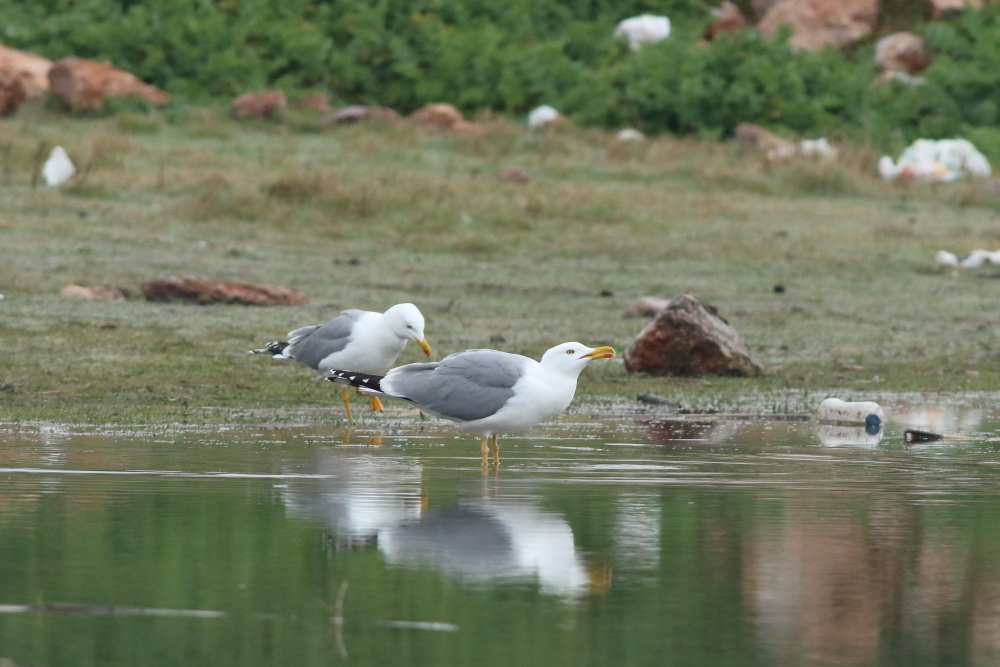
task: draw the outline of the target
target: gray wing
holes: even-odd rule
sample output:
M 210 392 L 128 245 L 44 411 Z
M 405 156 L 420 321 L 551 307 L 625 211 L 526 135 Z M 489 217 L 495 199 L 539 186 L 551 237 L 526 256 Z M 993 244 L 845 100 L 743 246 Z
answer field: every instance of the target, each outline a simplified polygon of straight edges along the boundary
M 522 356 L 491 350 L 470 350 L 451 355 L 439 362 L 412 364 L 393 369 L 381 383 L 390 395 L 414 401 L 433 415 L 455 420 L 470 421 L 484 418 L 497 413 L 514 394 L 513 386 L 524 373 L 528 359 Z
M 324 324 L 300 328 L 289 333 L 289 347 L 285 355 L 316 370 L 320 362 L 329 355 L 343 350 L 351 340 L 353 328 L 357 321 L 366 311 L 353 309 L 342 311 L 339 316 L 335 317 Z

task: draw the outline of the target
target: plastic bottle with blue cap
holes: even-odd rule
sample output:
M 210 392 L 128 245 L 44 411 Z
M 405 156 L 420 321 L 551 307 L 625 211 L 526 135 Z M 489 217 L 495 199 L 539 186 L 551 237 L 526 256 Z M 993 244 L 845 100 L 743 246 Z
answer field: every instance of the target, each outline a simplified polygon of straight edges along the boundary
M 866 433 L 873 435 L 879 433 L 884 417 L 884 410 L 878 403 L 871 401 L 848 402 L 840 399 L 830 397 L 821 402 L 817 411 L 817 418 L 821 421 L 848 424 L 864 425 Z

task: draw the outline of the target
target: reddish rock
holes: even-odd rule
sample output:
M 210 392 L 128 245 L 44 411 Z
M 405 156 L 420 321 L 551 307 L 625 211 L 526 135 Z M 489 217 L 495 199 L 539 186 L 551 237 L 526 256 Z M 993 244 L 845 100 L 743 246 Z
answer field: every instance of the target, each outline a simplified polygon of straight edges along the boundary
M 313 93 L 297 100 L 294 105 L 296 108 L 316 111 L 322 113 L 326 113 L 330 111 L 328 96 L 324 93 Z
M 757 25 L 758 30 L 765 36 L 774 36 L 782 25 L 789 24 L 793 30 L 789 43 L 792 47 L 810 50 L 818 50 L 828 46 L 842 48 L 853 44 L 871 34 L 876 26 L 878 15 L 878 0 L 789 0 L 783 3 L 772 6 Z
M 664 299 L 650 296 L 646 296 L 638 299 L 630 304 L 623 313 L 624 317 L 651 317 L 656 315 L 671 303 Z
M 786 150 L 795 145 L 792 142 L 788 141 L 760 126 L 749 123 L 739 123 L 734 130 L 734 137 L 737 141 L 755 146 L 765 151 Z
M 502 169 L 496 174 L 499 181 L 513 183 L 526 183 L 530 181 L 530 178 L 528 174 L 523 168 L 516 167 Z
M 914 34 L 906 32 L 899 32 L 882 37 L 877 41 L 874 59 L 874 63 L 877 69 L 887 72 L 902 72 L 908 74 L 915 74 L 927 68 L 931 63 L 931 59 L 922 38 Z
M 706 40 L 714 40 L 719 34 L 729 32 L 735 32 L 747 26 L 748 22 L 735 4 L 729 0 L 725 0 L 719 7 L 712 10 L 713 20 L 705 29 L 703 36 Z
M 8 71 L 0 70 L 0 116 L 5 117 L 12 115 L 27 99 L 27 95 L 23 81 L 17 74 Z
M 233 117 L 239 119 L 260 119 L 272 116 L 277 111 L 287 107 L 287 99 L 284 92 L 280 90 L 271 90 L 240 95 L 231 102 L 230 112 Z
M 192 301 L 200 304 L 217 303 L 228 303 L 250 305 L 298 305 L 307 303 L 307 297 L 294 289 L 242 282 L 223 281 L 194 277 L 170 277 L 143 282 L 140 290 L 148 301 L 168 301 L 179 300 Z
M 72 111 L 90 111 L 102 109 L 104 97 L 122 97 L 135 96 L 140 97 L 155 105 L 165 105 L 169 100 L 169 95 L 163 91 L 144 83 L 132 74 L 114 68 L 110 63 L 87 60 L 69 56 L 53 63 L 48 73 L 49 87 L 52 93 L 60 97 Z
M 124 293 L 120 290 L 104 286 L 94 286 L 86 287 L 70 283 L 61 290 L 61 296 L 77 298 L 81 298 L 89 300 L 123 300 L 126 298 Z
M 459 123 L 464 123 L 465 119 L 455 107 L 449 104 L 437 103 L 439 104 L 429 104 L 414 111 L 409 117 L 426 129 L 433 130 L 451 130 Z
M 27 98 L 34 98 L 42 96 L 49 88 L 48 72 L 52 65 L 51 61 L 45 58 L 29 52 L 20 51 L 0 45 L 0 77 L 6 80 L 17 79 Z
M 756 375 L 762 373 L 762 367 L 753 357 L 749 348 L 741 336 L 718 315 L 714 308 L 707 306 L 691 295 L 683 294 L 673 300 L 643 329 L 624 354 L 625 368 L 631 372 L 696 376 L 709 374 L 720 375 Z
M 390 108 L 375 106 L 349 106 L 323 116 L 319 121 L 320 125 L 343 124 L 350 124 L 369 120 L 380 121 L 390 121 L 400 119 L 402 115 Z
M 925 0 L 932 20 L 937 20 L 942 18 L 947 14 L 960 12 L 969 9 L 977 10 L 982 8 L 984 4 L 982 0 Z

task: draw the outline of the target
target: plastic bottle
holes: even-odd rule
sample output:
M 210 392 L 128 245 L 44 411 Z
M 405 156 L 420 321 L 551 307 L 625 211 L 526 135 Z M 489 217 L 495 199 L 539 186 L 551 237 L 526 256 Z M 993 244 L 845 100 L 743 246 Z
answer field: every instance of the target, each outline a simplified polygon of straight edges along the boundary
M 878 432 L 884 419 L 884 409 L 874 401 L 846 402 L 837 398 L 828 398 L 820 403 L 817 413 L 817 417 L 820 421 L 835 422 L 846 424 L 863 424 L 870 435 Z

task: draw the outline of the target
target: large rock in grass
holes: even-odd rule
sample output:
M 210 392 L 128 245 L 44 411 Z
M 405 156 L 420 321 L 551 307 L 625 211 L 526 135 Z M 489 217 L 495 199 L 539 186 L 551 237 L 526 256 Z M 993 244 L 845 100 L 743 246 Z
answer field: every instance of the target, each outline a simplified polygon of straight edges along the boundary
M 0 116 L 8 116 L 14 113 L 26 100 L 42 96 L 49 89 L 48 74 L 53 63 L 47 59 L 32 53 L 20 51 L 0 45 Z
M 873 61 L 876 68 L 884 72 L 902 72 L 906 74 L 915 74 L 927 68 L 931 63 L 931 58 L 921 37 L 910 32 L 898 32 L 880 38 L 877 42 Z
M 464 128 L 467 123 L 459 110 L 451 104 L 441 103 L 427 104 L 411 113 L 410 118 L 416 122 L 425 129 L 432 130 L 451 130 Z
M 140 289 L 147 300 L 159 302 L 181 300 L 194 302 L 199 304 L 224 303 L 251 305 L 300 305 L 308 302 L 307 297 L 294 289 L 235 281 L 222 281 L 196 277 L 170 277 L 143 282 Z
M 48 72 L 49 87 L 52 93 L 59 97 L 73 112 L 101 110 L 105 97 L 138 97 L 160 107 L 169 101 L 169 94 L 153 86 L 146 84 L 130 73 L 117 69 L 107 62 L 100 62 L 71 57 L 67 57 L 53 63 Z
M 819 50 L 827 46 L 842 48 L 852 45 L 872 34 L 878 20 L 878 0 L 788 0 L 769 9 L 757 25 L 759 32 L 766 36 L 774 36 L 782 25 L 789 25 L 793 31 L 789 43 L 793 47 L 808 50 Z
M 272 90 L 242 94 L 235 98 L 230 105 L 230 112 L 233 117 L 239 119 L 261 119 L 270 117 L 287 107 L 287 98 L 284 92 L 280 90 Z
M 753 356 L 748 346 L 741 336 L 711 307 L 689 294 L 682 294 L 670 302 L 641 332 L 626 351 L 623 357 L 627 371 L 688 376 L 713 375 L 759 375 L 763 369 Z

